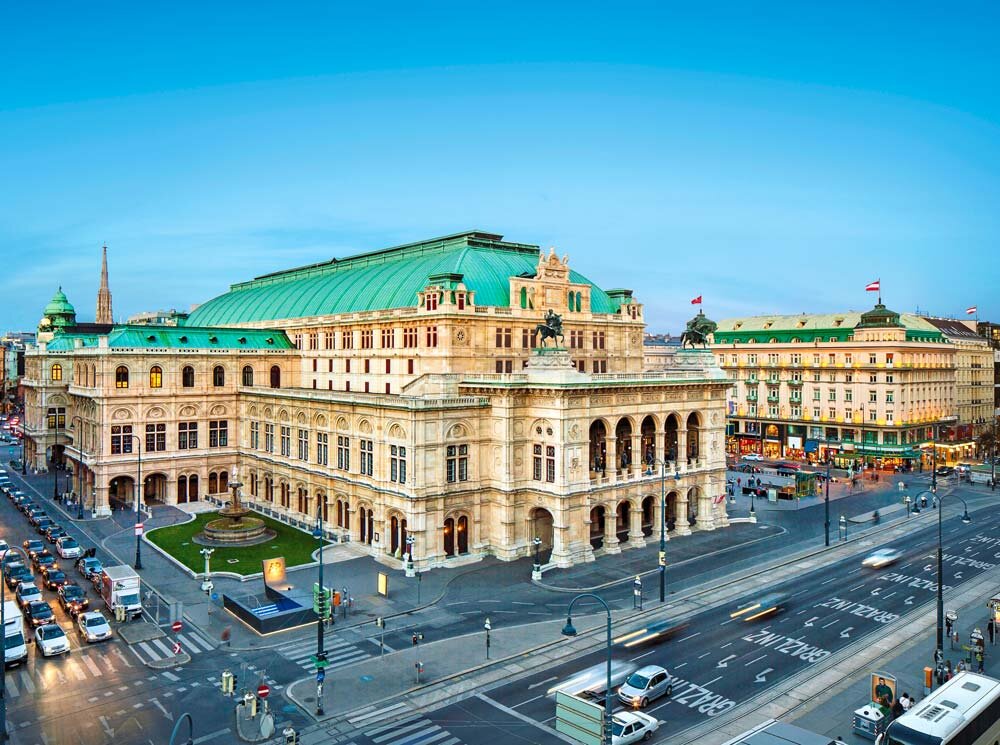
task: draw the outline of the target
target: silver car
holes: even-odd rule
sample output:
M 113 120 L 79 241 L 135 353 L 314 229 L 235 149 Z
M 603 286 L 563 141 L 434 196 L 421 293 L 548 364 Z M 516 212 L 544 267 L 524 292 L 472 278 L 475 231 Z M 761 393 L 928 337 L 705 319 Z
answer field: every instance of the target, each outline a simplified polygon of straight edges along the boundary
M 672 694 L 672 683 L 667 670 L 661 666 L 649 665 L 643 667 L 631 674 L 621 686 L 618 692 L 619 700 L 627 706 L 638 708 L 644 708 L 650 702 L 662 696 Z

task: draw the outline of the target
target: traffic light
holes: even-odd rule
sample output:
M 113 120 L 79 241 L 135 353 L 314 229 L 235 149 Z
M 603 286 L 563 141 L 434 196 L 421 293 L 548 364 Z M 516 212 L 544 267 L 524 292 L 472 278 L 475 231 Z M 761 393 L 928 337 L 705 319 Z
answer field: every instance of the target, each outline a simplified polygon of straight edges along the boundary
M 377 617 L 375 623 L 375 625 L 379 628 L 384 628 L 385 624 L 384 619 L 381 617 Z
M 421 641 L 423 640 L 423 633 L 413 633 L 412 638 L 412 645 L 415 646 Z
M 325 619 L 330 618 L 332 610 L 331 604 L 332 592 L 331 588 L 320 588 L 319 583 L 314 583 L 313 588 L 313 610 L 320 618 Z
M 299 741 L 298 734 L 290 725 L 283 730 L 283 734 L 285 738 L 285 745 L 298 745 Z
M 222 671 L 221 680 L 221 689 L 224 695 L 231 695 L 234 693 L 236 680 L 232 672 L 228 670 Z

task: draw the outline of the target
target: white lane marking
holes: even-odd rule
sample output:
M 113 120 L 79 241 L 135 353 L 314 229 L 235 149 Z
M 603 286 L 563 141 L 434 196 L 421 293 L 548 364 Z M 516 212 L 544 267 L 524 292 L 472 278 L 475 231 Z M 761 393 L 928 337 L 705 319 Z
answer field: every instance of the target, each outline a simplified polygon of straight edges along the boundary
M 854 591 L 864 586 L 864 583 L 862 583 L 849 589 L 849 591 Z
M 808 592 L 808 589 L 804 589 L 789 596 L 789 598 L 793 598 L 806 592 Z
M 558 679 L 558 676 L 552 676 L 544 680 L 528 685 L 528 690 L 532 690 L 532 689 Z
M 838 579 L 837 577 L 833 577 L 833 578 L 827 580 L 819 584 L 824 585 L 830 583 L 837 580 Z
M 633 662 L 656 652 L 658 650 L 652 650 L 636 657 L 630 659 L 633 661 Z
M 541 698 L 545 697 L 546 694 L 543 693 L 513 705 L 510 707 L 515 709 L 518 707 L 526 704 Z
M 700 659 L 712 653 L 710 652 L 706 652 L 698 657 L 698 659 Z
M 709 681 L 704 684 L 704 687 L 707 687 L 721 679 L 722 675 L 717 677 Z
M 694 633 L 682 638 L 682 639 L 678 640 L 678 643 L 682 642 L 689 639 L 693 638 L 699 635 L 702 632 L 696 632 Z
M 94 677 L 102 677 L 103 675 L 99 668 L 89 655 L 82 655 L 81 658 Z
M 753 660 L 752 660 L 745 664 L 745 666 L 749 666 L 760 660 L 764 659 L 768 656 L 766 654 L 758 657 Z
M 730 646 L 734 643 L 730 642 L 720 647 L 720 649 L 724 649 Z
M 835 624 L 839 622 L 835 619 L 829 623 L 822 626 L 821 628 L 825 629 L 826 628 Z
M 684 662 L 674 666 L 674 668 L 675 670 L 685 666 L 689 663 L 686 662 Z

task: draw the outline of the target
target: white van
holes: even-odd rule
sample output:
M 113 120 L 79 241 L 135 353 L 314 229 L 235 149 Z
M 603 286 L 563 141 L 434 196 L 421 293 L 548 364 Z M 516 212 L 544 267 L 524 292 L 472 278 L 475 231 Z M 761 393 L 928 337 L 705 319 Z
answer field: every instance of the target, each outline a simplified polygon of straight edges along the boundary
M 24 633 L 24 623 L 22 614 L 16 602 L 8 600 L 3 603 L 4 651 L 4 667 L 10 667 L 24 662 L 27 657 L 27 650 Z

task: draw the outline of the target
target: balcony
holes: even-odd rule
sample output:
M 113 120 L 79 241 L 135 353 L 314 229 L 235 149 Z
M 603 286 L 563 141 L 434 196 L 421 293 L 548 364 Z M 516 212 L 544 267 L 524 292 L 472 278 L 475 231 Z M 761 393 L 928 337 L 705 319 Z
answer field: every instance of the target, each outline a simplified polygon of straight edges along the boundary
M 802 386 L 804 381 L 800 379 L 798 380 L 793 379 L 788 381 L 787 381 L 789 386 L 797 387 L 801 387 Z
M 769 394 L 767 397 L 767 402 L 772 403 L 779 403 L 780 401 L 780 396 L 776 394 Z

